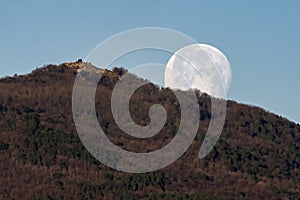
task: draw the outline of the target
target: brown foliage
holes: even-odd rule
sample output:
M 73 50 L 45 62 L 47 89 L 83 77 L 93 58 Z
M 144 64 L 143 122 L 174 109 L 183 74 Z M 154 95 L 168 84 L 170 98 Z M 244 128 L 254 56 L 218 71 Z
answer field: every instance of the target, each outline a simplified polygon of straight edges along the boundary
M 222 135 L 213 151 L 204 159 L 200 160 L 197 156 L 201 143 L 206 132 L 210 121 L 210 96 L 198 94 L 201 114 L 198 134 L 189 150 L 178 160 L 169 166 L 156 172 L 140 174 L 129 174 L 116 171 L 105 166 L 92 157 L 82 144 L 77 135 L 72 116 L 72 91 L 76 70 L 67 64 L 58 65 L 50 65 L 36 70 L 25 76 L 8 77 L 0 80 L 0 169 L 1 173 L 0 198 L 5 199 L 11 198 L 20 199 L 57 199 L 62 198 L 113 199 L 117 198 L 134 199 L 140 198 L 145 199 L 199 199 L 223 198 L 236 199 L 300 199 L 299 157 L 300 126 L 281 117 L 267 112 L 259 108 L 240 104 L 228 100 L 227 118 Z M 138 152 L 149 152 L 164 146 L 174 137 L 180 121 L 180 105 L 170 89 L 158 89 L 154 84 L 145 85 L 136 91 L 130 102 L 130 109 L 133 119 L 137 124 L 144 125 L 149 123 L 148 108 L 155 103 L 160 103 L 167 109 L 168 117 L 165 127 L 154 137 L 147 139 L 136 139 L 125 134 L 119 129 L 114 121 L 110 108 L 111 91 L 119 76 L 123 75 L 127 71 L 117 68 L 112 71 L 106 71 L 106 75 L 101 79 L 96 96 L 96 108 L 99 122 L 109 138 L 117 145 L 128 150 Z

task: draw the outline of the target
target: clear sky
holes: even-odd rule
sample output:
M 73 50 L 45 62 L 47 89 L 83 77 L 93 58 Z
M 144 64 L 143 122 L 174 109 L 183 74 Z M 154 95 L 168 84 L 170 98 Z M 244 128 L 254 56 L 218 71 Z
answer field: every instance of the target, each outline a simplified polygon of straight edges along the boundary
M 173 29 L 189 35 L 200 43 L 210 44 L 222 50 L 227 56 L 231 64 L 233 75 L 231 87 L 228 94 L 228 98 L 241 102 L 259 106 L 300 123 L 300 103 L 299 99 L 300 73 L 300 53 L 299 49 L 300 43 L 300 1 L 177 1 L 173 0 L 155 1 L 128 0 L 124 1 L 13 1 L 7 1 L 0 2 L 0 76 L 29 73 L 34 68 L 50 63 L 60 63 L 86 57 L 89 52 L 99 43 L 108 37 L 122 31 L 134 28 L 153 26 Z

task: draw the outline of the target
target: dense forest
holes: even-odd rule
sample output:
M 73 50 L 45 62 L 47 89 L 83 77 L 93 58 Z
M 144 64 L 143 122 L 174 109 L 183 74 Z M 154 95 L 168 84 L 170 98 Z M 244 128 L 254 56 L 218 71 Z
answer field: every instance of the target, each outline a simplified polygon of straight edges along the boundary
M 125 173 L 110 168 L 102 164 L 97 160 L 86 150 L 77 134 L 72 115 L 72 91 L 77 71 L 80 67 L 80 63 L 64 63 L 60 65 L 48 65 L 37 69 L 26 75 L 0 78 L 0 199 L 300 199 L 300 178 L 299 174 L 300 156 L 300 126 L 280 116 L 268 112 L 258 107 L 240 104 L 233 101 L 227 101 L 227 115 L 224 128 L 221 136 L 213 150 L 203 159 L 199 159 L 198 153 L 209 124 L 211 117 L 211 100 L 208 95 L 197 92 L 198 101 L 201 114 L 197 136 L 188 150 L 182 157 L 170 165 L 155 172 L 136 174 Z M 121 148 L 136 152 L 147 152 L 156 150 L 170 142 L 177 130 L 180 122 L 180 106 L 175 96 L 169 88 L 160 88 L 150 83 L 140 88 L 135 92 L 130 101 L 130 109 L 133 120 L 138 124 L 145 125 L 149 124 L 148 108 L 156 102 L 164 106 L 168 114 L 167 122 L 162 130 L 156 135 L 147 139 L 137 139 L 129 136 L 121 131 L 115 123 L 110 107 L 110 100 L 113 89 L 118 80 L 127 71 L 122 68 L 116 68 L 111 71 L 107 70 L 99 83 L 96 95 L 96 109 L 100 124 L 109 139 Z

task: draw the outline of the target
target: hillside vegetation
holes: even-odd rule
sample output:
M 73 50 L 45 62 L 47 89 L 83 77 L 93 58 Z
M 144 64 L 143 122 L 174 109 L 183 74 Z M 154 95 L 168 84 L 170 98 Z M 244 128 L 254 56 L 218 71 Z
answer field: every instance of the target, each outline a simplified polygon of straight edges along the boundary
M 72 90 L 77 71 L 79 66 L 67 63 L 59 65 L 50 65 L 35 70 L 27 75 L 2 78 L 0 84 L 0 199 L 300 199 L 300 178 L 299 174 L 300 156 L 300 126 L 277 115 L 267 112 L 260 108 L 241 104 L 231 101 L 227 101 L 227 115 L 225 125 L 221 136 L 217 144 L 207 157 L 203 159 L 198 159 L 198 153 L 209 124 L 211 116 L 211 104 L 209 95 L 197 93 L 201 115 L 198 132 L 193 144 L 181 158 L 165 168 L 151 173 L 134 174 L 119 172 L 100 163 L 86 150 L 77 134 L 72 115 Z M 175 96 L 170 89 L 161 89 L 152 84 L 145 85 L 137 90 L 132 97 L 130 103 L 130 109 L 133 120 L 138 124 L 145 125 L 149 124 L 148 108 L 155 103 L 163 105 L 166 109 L 168 116 L 165 126 L 158 134 L 148 139 L 138 139 L 128 136 L 119 129 L 114 120 L 110 108 L 110 100 L 113 87 L 126 70 L 118 67 L 111 71 L 106 71 L 99 84 L 96 95 L 96 109 L 100 124 L 111 141 L 124 149 L 136 152 L 149 152 L 160 148 L 172 140 L 180 122 L 180 106 Z

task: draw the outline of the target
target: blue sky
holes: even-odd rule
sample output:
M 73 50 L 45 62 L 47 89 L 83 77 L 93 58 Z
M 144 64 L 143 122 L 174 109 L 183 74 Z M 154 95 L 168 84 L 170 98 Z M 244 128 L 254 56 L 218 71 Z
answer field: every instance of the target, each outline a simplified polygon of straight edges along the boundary
M 27 73 L 39 66 L 50 63 L 60 63 L 86 57 L 89 52 L 98 44 L 105 39 L 119 32 L 134 28 L 151 26 L 168 28 L 176 30 L 189 35 L 200 43 L 210 44 L 222 50 L 227 56 L 231 64 L 233 75 L 231 87 L 228 94 L 228 98 L 241 102 L 259 106 L 300 123 L 300 104 L 299 100 L 300 72 L 300 57 L 299 53 L 300 39 L 300 2 L 295 1 L 244 1 L 128 1 L 0 1 L 0 76 Z

